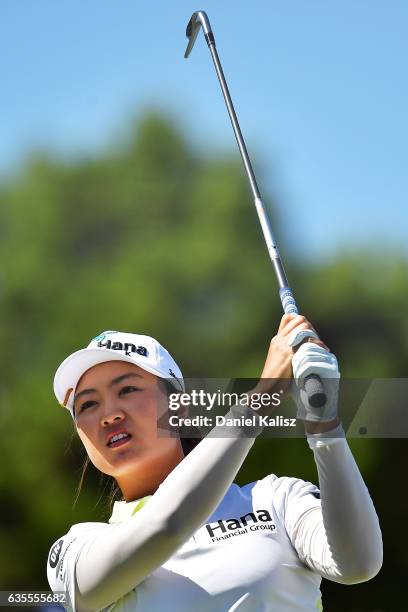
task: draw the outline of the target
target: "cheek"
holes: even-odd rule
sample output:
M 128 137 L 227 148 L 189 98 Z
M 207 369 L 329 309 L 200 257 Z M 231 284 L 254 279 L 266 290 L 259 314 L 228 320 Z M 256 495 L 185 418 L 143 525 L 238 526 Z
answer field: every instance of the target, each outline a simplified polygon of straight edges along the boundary
M 168 410 L 167 397 L 162 398 L 162 394 L 158 397 L 156 393 L 152 392 L 153 393 L 147 393 L 135 403 L 131 410 L 128 411 L 128 415 L 132 422 L 135 434 L 142 433 L 147 435 L 156 437 L 158 428 L 160 428 L 162 423 L 168 418 L 167 414 Z
M 93 440 L 94 440 L 96 436 L 97 428 L 96 423 L 86 415 L 81 415 L 79 421 L 76 422 L 76 427 L 77 433 L 82 442 L 86 449 L 88 449 L 88 446 L 94 444 Z
M 92 459 L 92 457 L 95 453 L 95 446 L 94 444 L 87 434 L 80 430 L 77 431 L 78 435 L 89 457 Z
M 77 429 L 78 436 L 79 436 L 89 458 L 92 463 L 96 468 L 105 473 L 109 473 L 108 464 L 103 454 L 103 450 L 100 446 L 100 442 L 94 441 L 90 433 L 86 432 L 82 429 Z
M 88 453 L 89 455 L 89 450 L 91 450 L 93 446 L 93 444 L 90 439 L 88 435 L 82 430 L 77 430 L 78 435 L 81 441 Z

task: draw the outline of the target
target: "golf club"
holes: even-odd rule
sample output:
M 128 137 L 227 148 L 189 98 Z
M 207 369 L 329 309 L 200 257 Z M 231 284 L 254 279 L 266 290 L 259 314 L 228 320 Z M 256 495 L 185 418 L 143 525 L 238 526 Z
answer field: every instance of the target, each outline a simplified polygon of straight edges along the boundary
M 198 11 L 193 13 L 187 25 L 186 35 L 189 40 L 184 57 L 189 58 L 201 26 L 211 54 L 224 98 L 245 169 L 253 196 L 254 202 L 270 257 L 274 268 L 279 287 L 279 293 L 283 309 L 286 314 L 292 313 L 298 314 L 298 309 L 292 292 L 289 285 L 271 227 L 260 193 L 255 176 L 232 102 L 217 51 L 214 37 L 207 14 L 203 11 Z M 322 408 L 326 402 L 326 396 L 323 385 L 319 377 L 315 375 L 311 375 L 305 378 L 304 386 L 310 405 L 316 408 Z

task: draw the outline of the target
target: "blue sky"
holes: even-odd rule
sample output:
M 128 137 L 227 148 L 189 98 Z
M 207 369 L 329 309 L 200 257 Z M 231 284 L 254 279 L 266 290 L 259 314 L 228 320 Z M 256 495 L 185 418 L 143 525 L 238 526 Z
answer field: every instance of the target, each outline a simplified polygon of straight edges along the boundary
M 27 153 L 37 148 L 73 157 L 95 152 L 118 139 L 130 121 L 150 105 L 167 110 L 176 118 L 190 140 L 205 151 L 216 147 L 223 151 L 235 151 L 235 142 L 208 50 L 201 35 L 189 60 L 184 60 L 185 26 L 193 10 L 204 9 L 209 15 L 240 123 L 251 153 L 262 193 L 276 196 L 280 206 L 282 252 L 286 238 L 295 239 L 299 254 L 309 257 L 327 257 L 359 246 L 378 245 L 380 251 L 393 249 L 408 256 L 407 235 L 408 226 L 407 197 L 408 90 L 406 77 L 408 3 L 404 0 L 282 0 L 224 1 L 205 0 L 200 4 L 185 0 L 132 1 L 128 0 L 3 0 L 0 24 L 0 73 L 2 77 L 0 159 L 0 173 L 5 175 L 22 164 Z

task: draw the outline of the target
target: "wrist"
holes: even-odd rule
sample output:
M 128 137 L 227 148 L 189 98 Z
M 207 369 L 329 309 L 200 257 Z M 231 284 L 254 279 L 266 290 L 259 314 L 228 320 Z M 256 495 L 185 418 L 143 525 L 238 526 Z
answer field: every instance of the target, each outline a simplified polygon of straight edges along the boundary
M 306 434 L 315 434 L 324 433 L 334 429 L 340 425 L 340 419 L 337 415 L 335 418 L 329 421 L 322 422 L 320 421 L 309 421 L 305 420 L 304 422 L 305 430 Z
M 346 440 L 346 435 L 343 428 L 341 422 L 337 427 L 323 433 L 307 433 L 307 441 L 309 446 L 313 451 L 322 448 L 326 448 L 339 443 L 342 440 Z

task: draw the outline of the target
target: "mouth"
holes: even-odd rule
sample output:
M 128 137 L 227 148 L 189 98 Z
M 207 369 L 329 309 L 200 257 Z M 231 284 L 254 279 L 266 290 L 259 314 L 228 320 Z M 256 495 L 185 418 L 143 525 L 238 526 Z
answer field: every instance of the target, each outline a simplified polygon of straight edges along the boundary
M 108 448 L 115 448 L 123 446 L 129 442 L 131 438 L 131 434 L 125 433 L 120 433 L 122 434 L 117 434 L 112 436 L 107 444 Z

